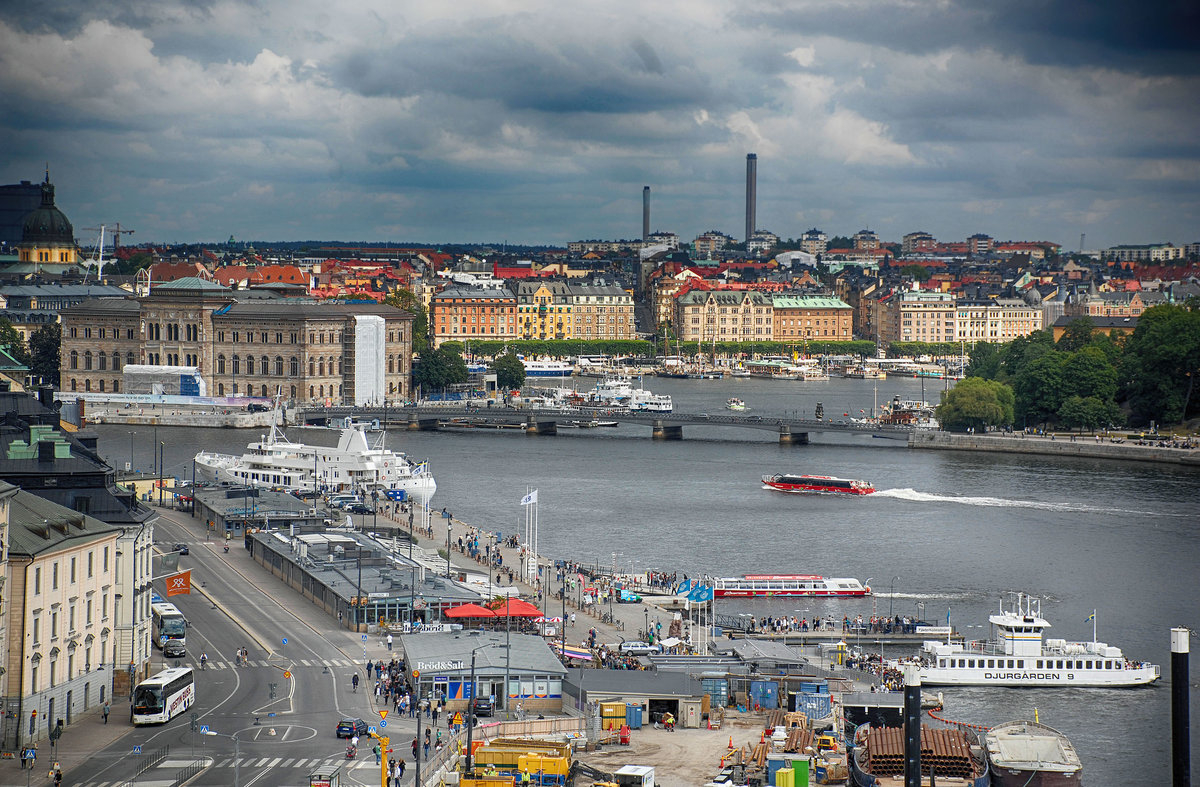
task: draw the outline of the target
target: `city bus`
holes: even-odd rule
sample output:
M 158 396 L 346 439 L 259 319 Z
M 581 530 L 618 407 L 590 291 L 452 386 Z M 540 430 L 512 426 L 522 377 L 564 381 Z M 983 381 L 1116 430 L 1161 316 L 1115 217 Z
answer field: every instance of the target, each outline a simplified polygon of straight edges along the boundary
M 134 689 L 131 707 L 131 721 L 134 725 L 164 723 L 191 707 L 195 700 L 195 690 L 193 670 L 185 667 L 168 669 L 137 684 Z
M 167 640 L 178 640 L 178 645 L 186 647 L 186 621 L 182 613 L 172 603 L 152 603 L 153 637 L 154 645 L 163 650 Z

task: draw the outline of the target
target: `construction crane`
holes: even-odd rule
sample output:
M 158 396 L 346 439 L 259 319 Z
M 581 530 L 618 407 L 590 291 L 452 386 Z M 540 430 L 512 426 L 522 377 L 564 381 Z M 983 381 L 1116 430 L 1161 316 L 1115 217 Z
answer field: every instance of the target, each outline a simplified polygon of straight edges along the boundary
M 120 238 L 122 234 L 132 235 L 136 231 L 132 229 L 122 229 L 120 223 L 118 222 L 115 224 L 116 230 L 110 230 L 110 234 L 113 236 L 114 256 L 119 248 Z

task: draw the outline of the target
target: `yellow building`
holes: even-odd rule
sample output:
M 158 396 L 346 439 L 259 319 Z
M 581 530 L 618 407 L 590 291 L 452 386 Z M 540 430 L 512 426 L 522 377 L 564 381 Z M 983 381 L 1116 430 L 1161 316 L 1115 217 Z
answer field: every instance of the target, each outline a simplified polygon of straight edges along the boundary
M 65 215 L 54 205 L 54 186 L 50 183 L 48 170 L 41 188 L 42 194 L 41 205 L 23 218 L 22 241 L 17 247 L 20 262 L 39 263 L 73 264 L 77 262 L 77 252 L 72 225 Z
M 44 740 L 60 721 L 68 728 L 81 714 L 111 699 L 116 653 L 116 551 L 123 529 L 48 501 L 7 484 L 0 484 L 1 514 L 8 513 L 8 567 L 3 616 L 7 630 L 3 732 L 6 750 L 16 750 L 28 743 Z
M 544 281 L 517 281 L 516 292 L 519 339 L 574 339 L 572 325 L 572 301 L 568 285 L 562 282 Z

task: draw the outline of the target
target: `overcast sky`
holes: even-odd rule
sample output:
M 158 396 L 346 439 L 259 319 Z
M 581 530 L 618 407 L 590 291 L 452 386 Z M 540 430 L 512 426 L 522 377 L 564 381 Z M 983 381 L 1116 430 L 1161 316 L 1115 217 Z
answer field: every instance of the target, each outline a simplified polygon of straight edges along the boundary
M 792 238 L 815 225 L 833 236 L 869 227 L 888 240 L 918 229 L 954 241 L 979 231 L 1000 239 L 1051 240 L 1071 249 L 1127 243 L 1200 241 L 1200 63 L 1194 31 L 1200 27 L 1195 1 L 1029 0 L 668 0 L 421 2 L 58 0 L 52 3 L 0 2 L 0 183 L 39 179 L 48 160 L 59 203 L 77 229 L 118 221 L 137 230 L 132 240 L 319 239 L 562 244 L 571 239 L 636 237 L 641 231 L 641 186 L 652 186 L 652 226 L 690 239 L 708 228 L 743 237 L 745 154 L 758 153 L 758 226 Z

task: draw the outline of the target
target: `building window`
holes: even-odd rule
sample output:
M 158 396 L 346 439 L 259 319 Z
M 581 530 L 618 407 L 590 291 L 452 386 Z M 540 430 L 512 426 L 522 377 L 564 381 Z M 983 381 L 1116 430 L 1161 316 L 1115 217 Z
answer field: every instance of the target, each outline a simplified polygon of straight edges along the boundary
M 41 593 L 41 567 L 36 567 L 34 573 L 34 594 L 37 595 Z
M 52 590 L 58 589 L 59 585 L 59 562 L 52 563 Z

